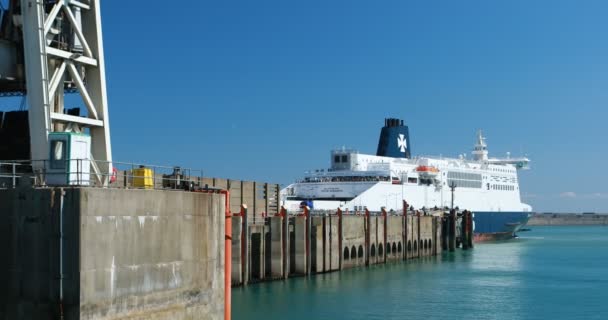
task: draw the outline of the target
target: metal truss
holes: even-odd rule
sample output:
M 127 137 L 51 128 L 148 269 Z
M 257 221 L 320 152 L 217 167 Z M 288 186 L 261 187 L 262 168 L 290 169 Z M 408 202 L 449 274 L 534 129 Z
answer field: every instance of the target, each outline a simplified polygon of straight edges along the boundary
M 91 137 L 91 160 L 104 164 L 92 166 L 93 171 L 101 184 L 106 185 L 108 176 L 112 173 L 110 134 L 105 77 L 105 73 L 99 0 L 80 1 L 69 0 L 46 1 L 40 0 L 21 0 L 23 38 L 27 96 L 30 108 L 29 115 L 32 160 L 49 159 L 49 150 L 48 133 L 55 131 L 85 131 L 87 127 Z M 81 95 L 87 111 L 86 117 L 63 114 L 64 104 L 65 84 L 69 80 Z

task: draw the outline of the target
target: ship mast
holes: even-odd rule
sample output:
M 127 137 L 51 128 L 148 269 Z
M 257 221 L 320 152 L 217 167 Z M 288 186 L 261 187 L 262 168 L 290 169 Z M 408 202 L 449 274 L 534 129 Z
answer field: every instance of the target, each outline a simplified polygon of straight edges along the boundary
M 487 145 L 485 141 L 486 139 L 483 135 L 481 130 L 478 130 L 477 137 L 477 141 L 475 145 L 474 144 L 474 149 L 472 153 L 475 160 L 478 161 L 487 161 L 488 159 L 488 154 Z

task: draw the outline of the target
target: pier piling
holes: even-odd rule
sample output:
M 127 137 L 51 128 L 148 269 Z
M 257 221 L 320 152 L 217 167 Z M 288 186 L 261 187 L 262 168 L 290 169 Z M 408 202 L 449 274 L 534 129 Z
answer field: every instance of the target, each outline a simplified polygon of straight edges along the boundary
M 456 210 L 454 209 L 453 208 L 450 212 L 448 220 L 449 235 L 448 236 L 448 243 L 449 251 L 451 252 L 455 251 L 456 245 Z
M 309 207 L 305 207 L 304 212 L 305 216 L 306 230 L 305 235 L 306 233 L 306 274 L 308 277 L 311 273 L 312 267 L 311 250 L 312 242 L 312 237 L 311 233 L 312 229 L 312 218 L 310 214 L 310 209 Z
M 281 206 L 279 215 L 282 220 L 282 253 L 283 257 L 282 264 L 282 271 L 283 279 L 287 279 L 289 272 L 289 256 L 288 252 L 289 244 L 289 218 L 286 209 L 282 206 Z

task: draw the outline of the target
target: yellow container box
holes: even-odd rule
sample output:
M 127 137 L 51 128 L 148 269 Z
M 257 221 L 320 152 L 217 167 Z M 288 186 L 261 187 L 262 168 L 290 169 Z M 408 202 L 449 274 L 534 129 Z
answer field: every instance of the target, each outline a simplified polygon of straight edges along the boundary
M 139 188 L 150 189 L 154 188 L 153 172 L 152 169 L 143 167 L 145 168 L 140 168 L 132 169 L 132 186 L 135 188 Z

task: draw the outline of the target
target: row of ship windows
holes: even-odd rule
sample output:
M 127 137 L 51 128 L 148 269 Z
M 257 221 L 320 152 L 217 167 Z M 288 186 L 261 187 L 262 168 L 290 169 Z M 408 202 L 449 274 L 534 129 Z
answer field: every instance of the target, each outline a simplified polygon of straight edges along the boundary
M 457 189 L 458 188 L 478 188 L 478 189 L 482 187 L 482 185 L 481 181 L 462 180 L 456 179 L 448 179 L 448 186 L 455 185 Z
M 491 187 L 492 190 L 507 191 L 512 191 L 516 190 L 516 187 L 511 185 L 506 185 L 492 184 L 488 184 L 488 189 L 489 191 Z
M 515 173 L 515 171 L 510 169 L 504 169 L 496 168 L 492 168 L 492 171 L 497 172 L 511 173 Z
M 481 181 L 482 177 L 482 175 L 481 174 L 471 173 L 461 172 L 451 171 L 449 172 L 448 173 L 448 179 L 453 179 L 470 180 Z

